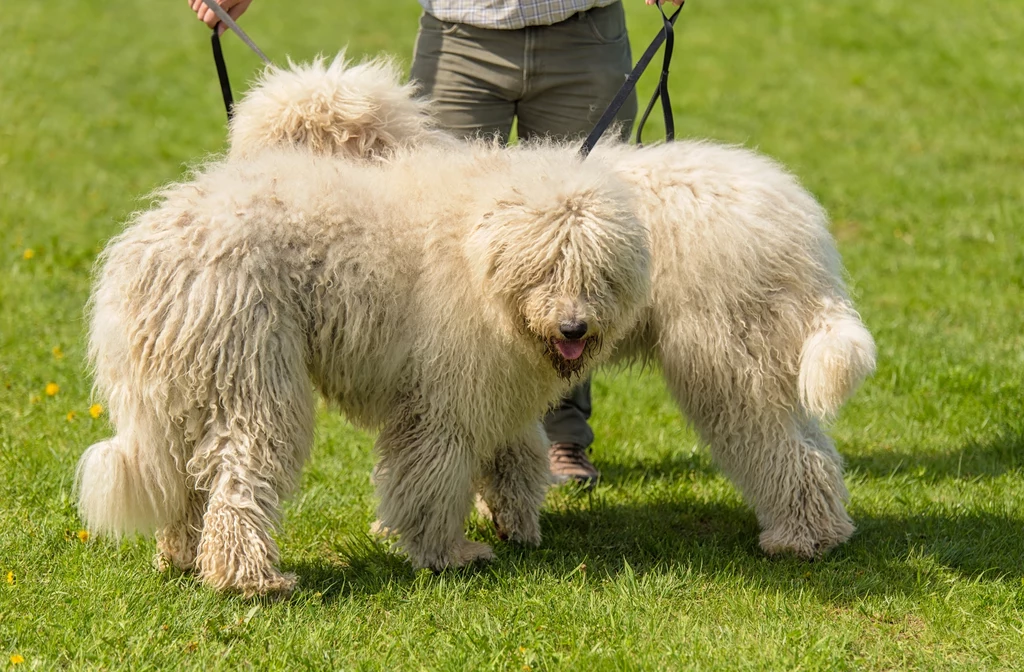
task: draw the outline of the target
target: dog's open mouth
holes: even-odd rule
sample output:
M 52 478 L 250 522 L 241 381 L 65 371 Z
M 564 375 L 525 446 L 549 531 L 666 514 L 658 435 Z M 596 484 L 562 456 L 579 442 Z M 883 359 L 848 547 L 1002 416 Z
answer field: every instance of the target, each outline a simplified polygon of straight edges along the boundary
M 554 344 L 559 354 L 566 360 L 575 360 L 581 357 L 586 347 L 587 343 L 586 339 L 574 339 L 570 340 L 556 340 Z
M 587 362 L 590 358 L 583 355 L 597 347 L 597 338 L 571 339 L 559 339 L 553 338 L 547 341 L 547 354 L 550 362 L 560 376 L 568 380 L 585 368 Z

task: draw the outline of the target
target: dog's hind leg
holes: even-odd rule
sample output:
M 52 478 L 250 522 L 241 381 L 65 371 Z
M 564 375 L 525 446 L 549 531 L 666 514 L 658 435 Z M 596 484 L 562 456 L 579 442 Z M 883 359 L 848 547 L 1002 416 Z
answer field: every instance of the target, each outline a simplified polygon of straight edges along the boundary
M 158 553 L 153 561 L 158 570 L 163 571 L 173 566 L 182 571 L 190 571 L 194 569 L 203 525 L 203 517 L 207 504 L 206 492 L 191 489 L 188 495 L 188 500 L 182 517 L 157 531 L 156 536 Z
M 518 439 L 499 447 L 492 459 L 484 463 L 478 482 L 478 491 L 482 500 L 477 506 L 481 513 L 494 521 L 499 538 L 536 546 L 541 540 L 539 513 L 550 481 L 547 438 L 540 423 L 530 427 L 528 432 Z
M 803 557 L 814 557 L 844 542 L 853 534 L 854 526 L 844 507 L 848 494 L 842 475 L 842 458 L 835 449 L 833 443 L 813 418 L 802 421 L 793 418 L 786 437 L 779 442 L 778 454 L 791 453 L 792 464 L 780 476 L 789 475 L 789 481 L 773 480 L 758 484 L 761 490 L 759 519 L 763 529 L 760 538 L 760 545 L 769 555 L 787 551 Z
M 468 441 L 448 430 L 457 423 L 424 416 L 402 409 L 387 423 L 376 441 L 380 459 L 374 478 L 380 499 L 379 527 L 398 534 L 400 548 L 406 552 L 414 566 L 439 570 L 467 565 L 475 561 L 494 559 L 490 546 L 466 539 L 464 532 L 465 523 L 472 506 L 472 467 L 475 457 Z
M 669 387 L 687 415 L 710 446 L 714 460 L 737 486 L 754 509 L 762 530 L 760 545 L 768 554 L 791 552 L 802 557 L 814 557 L 847 540 L 855 529 L 844 507 L 847 491 L 842 478 L 841 458 L 817 423 L 796 409 L 796 389 L 789 404 L 779 402 L 780 395 L 764 388 L 781 383 L 768 379 L 755 384 L 743 375 L 753 369 L 743 364 L 694 355 L 696 347 L 670 348 L 663 338 L 661 360 Z
M 270 534 L 278 519 L 278 498 L 271 484 L 261 479 L 252 471 L 239 465 L 225 467 L 219 471 L 209 495 L 208 509 L 204 515 L 196 566 L 202 579 L 214 589 L 239 591 L 245 595 L 292 592 L 296 584 L 296 576 L 283 574 L 276 568 L 279 558 L 279 549 Z
M 208 493 L 208 503 L 203 518 L 196 568 L 203 580 L 214 589 L 239 591 L 245 595 L 289 592 L 296 586 L 296 577 L 278 571 L 279 550 L 270 533 L 279 521 L 279 503 L 295 487 L 313 438 L 313 399 L 300 341 L 289 337 L 294 331 L 283 327 L 263 339 L 255 349 L 243 340 L 251 334 L 239 334 L 239 348 L 245 348 L 245 358 L 230 348 L 223 357 L 237 359 L 238 371 L 221 391 L 206 427 L 206 433 L 196 446 L 187 470 Z

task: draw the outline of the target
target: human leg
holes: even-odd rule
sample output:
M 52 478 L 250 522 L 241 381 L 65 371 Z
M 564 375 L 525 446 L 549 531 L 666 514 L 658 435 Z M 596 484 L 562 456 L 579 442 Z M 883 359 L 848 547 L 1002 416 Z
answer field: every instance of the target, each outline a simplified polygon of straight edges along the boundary
M 521 94 L 524 30 L 489 30 L 466 25 L 441 21 L 425 12 L 421 17 L 410 76 L 419 83 L 421 93 L 432 99 L 434 115 L 443 127 L 465 137 L 498 135 L 504 143 L 508 140 L 516 110 L 516 101 Z
M 632 66 L 632 61 L 623 8 L 619 2 L 610 6 L 583 12 L 557 24 L 527 29 L 526 90 L 517 107 L 519 137 L 527 140 L 538 137 L 581 138 L 589 133 L 621 87 Z M 569 392 L 544 419 L 544 425 L 552 445 L 549 458 L 553 480 L 557 483 L 573 481 L 592 487 L 599 478 L 599 471 L 588 461 L 587 450 L 595 438 L 588 422 L 591 414 L 590 381 L 588 377 Z M 619 132 L 623 139 L 627 139 L 637 110 L 636 93 L 630 95 L 616 116 Z

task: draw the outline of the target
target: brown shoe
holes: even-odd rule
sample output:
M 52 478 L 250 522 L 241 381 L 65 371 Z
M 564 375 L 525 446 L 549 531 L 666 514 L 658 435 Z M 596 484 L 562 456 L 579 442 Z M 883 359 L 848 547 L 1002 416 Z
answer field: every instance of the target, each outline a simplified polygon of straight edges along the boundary
M 571 443 L 554 443 L 549 450 L 549 458 L 552 484 L 560 485 L 573 481 L 587 489 L 593 488 L 597 483 L 600 477 L 600 473 L 588 459 L 586 447 Z

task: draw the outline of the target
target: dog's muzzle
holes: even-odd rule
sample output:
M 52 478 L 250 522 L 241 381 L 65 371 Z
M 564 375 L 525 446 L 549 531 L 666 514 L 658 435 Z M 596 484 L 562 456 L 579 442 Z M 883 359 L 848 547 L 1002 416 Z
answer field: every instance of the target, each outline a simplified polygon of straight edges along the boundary
M 566 338 L 551 338 L 546 341 L 548 359 L 560 377 L 568 380 L 580 372 L 591 358 L 589 355 L 596 351 L 600 340 L 595 335 L 585 338 L 570 339 Z

